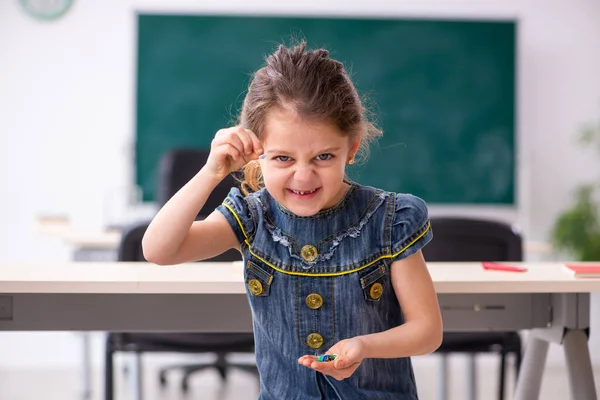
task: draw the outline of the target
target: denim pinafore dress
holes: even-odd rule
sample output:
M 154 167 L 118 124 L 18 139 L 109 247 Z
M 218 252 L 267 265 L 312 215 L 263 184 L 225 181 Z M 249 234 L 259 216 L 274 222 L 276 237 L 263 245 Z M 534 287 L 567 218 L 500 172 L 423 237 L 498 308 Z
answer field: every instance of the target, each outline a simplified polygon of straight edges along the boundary
M 260 374 L 260 400 L 351 400 L 358 399 L 381 400 L 416 400 L 418 396 L 410 358 L 382 359 L 365 359 L 352 376 L 340 381 L 298 364 L 297 359 L 305 354 L 320 355 L 337 342 L 347 338 L 384 331 L 402 324 L 405 320 L 390 280 L 390 263 L 415 253 L 432 239 L 426 204 L 421 199 L 408 194 L 396 194 L 351 182 L 344 198 L 335 206 L 308 217 L 297 216 L 275 201 L 265 188 L 245 197 L 234 187 L 218 209 L 227 219 L 241 244 L 244 262 L 244 277 L 252 315 L 257 366 Z

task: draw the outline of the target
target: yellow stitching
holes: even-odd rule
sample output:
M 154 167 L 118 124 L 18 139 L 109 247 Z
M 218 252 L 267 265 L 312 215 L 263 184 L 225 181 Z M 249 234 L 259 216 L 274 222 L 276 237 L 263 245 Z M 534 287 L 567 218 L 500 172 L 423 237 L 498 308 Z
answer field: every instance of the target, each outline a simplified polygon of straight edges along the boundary
M 301 337 L 302 326 L 300 322 L 299 302 L 295 301 L 294 302 L 294 310 L 297 316 L 297 325 L 298 329 L 297 331 L 298 341 L 303 344 L 305 344 L 304 340 Z M 297 289 L 296 287 L 298 297 L 301 297 L 301 284 L 300 279 L 297 279 Z
M 237 214 L 234 210 L 232 210 L 234 209 L 224 202 L 221 204 L 224 205 L 233 215 L 237 221 L 240 227 L 245 238 L 248 239 L 248 236 L 245 231 L 241 221 Z
M 430 229 L 430 222 L 428 221 L 427 225 L 425 230 L 412 241 L 407 245 L 401 249 L 401 250 L 394 254 L 388 257 L 389 258 L 394 258 L 403 252 L 426 234 Z
M 335 336 L 335 301 L 332 301 L 332 314 L 331 312 L 332 318 L 332 335 L 331 340 L 334 340 Z M 335 282 L 333 279 L 331 283 L 332 289 L 332 300 L 335 299 Z
M 352 270 L 334 273 L 312 273 L 293 272 L 284 270 L 276 267 L 272 264 L 268 262 L 254 253 L 250 248 L 249 243 L 246 241 L 248 245 L 248 249 L 251 254 L 255 257 L 263 262 L 272 268 L 277 271 L 288 275 L 305 276 L 311 277 L 318 276 L 324 277 L 329 276 L 338 276 L 353 273 L 359 271 L 372 265 L 382 259 L 389 258 L 394 258 L 403 252 L 407 249 L 422 237 L 429 231 L 430 227 L 429 221 L 426 228 L 423 232 L 407 245 L 395 254 L 390 254 L 381 256 L 369 263 L 359 267 L 352 269 Z

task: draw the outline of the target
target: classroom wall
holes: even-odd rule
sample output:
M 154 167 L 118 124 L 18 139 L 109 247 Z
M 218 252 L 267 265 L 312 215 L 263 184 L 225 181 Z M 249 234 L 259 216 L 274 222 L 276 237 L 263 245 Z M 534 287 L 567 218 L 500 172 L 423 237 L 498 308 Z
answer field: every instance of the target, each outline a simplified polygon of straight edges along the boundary
M 432 208 L 433 212 L 455 211 L 495 215 L 521 224 L 527 240 L 546 240 L 549 228 L 557 213 L 569 204 L 571 191 L 576 184 L 593 178 L 600 169 L 600 161 L 576 146 L 574 136 L 581 124 L 600 118 L 600 23 L 600 3 L 596 0 L 503 0 L 464 1 L 460 0 L 416 1 L 358 0 L 304 1 L 302 5 L 256 0 L 250 6 L 244 0 L 211 0 L 177 3 L 122 0 L 76 1 L 66 17 L 54 22 L 36 21 L 22 12 L 17 1 L 0 1 L 0 219 L 1 261 L 57 261 L 69 259 L 69 250 L 56 239 L 36 236 L 32 230 L 34 215 L 42 213 L 66 213 L 80 225 L 98 226 L 118 213 L 133 177 L 135 34 L 134 9 L 161 10 L 271 13 L 332 14 L 375 15 L 506 18 L 519 18 L 518 89 L 518 207 L 514 209 L 487 207 Z M 0 366 L 59 364 L 76 365 L 79 356 L 76 335 L 72 333 L 30 334 L 3 334 L 0 338 Z M 592 334 L 592 345 L 600 350 L 600 341 Z M 95 362 L 99 364 L 100 352 L 96 345 Z M 31 350 L 27 356 L 21 350 L 26 347 Z

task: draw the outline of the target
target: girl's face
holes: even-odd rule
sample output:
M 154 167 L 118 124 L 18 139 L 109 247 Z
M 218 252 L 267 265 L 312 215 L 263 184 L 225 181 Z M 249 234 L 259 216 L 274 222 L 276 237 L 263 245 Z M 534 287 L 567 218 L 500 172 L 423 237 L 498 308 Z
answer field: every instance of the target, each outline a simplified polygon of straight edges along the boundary
M 266 118 L 262 141 L 265 156 L 260 161 L 265 186 L 271 195 L 282 205 L 295 214 L 301 216 L 311 216 L 322 210 L 335 206 L 343 197 L 348 187 L 344 181 L 345 165 L 356 154 L 360 141 L 348 136 L 344 137 L 336 126 L 328 122 L 313 122 L 303 121 L 294 112 L 279 108 L 269 110 Z

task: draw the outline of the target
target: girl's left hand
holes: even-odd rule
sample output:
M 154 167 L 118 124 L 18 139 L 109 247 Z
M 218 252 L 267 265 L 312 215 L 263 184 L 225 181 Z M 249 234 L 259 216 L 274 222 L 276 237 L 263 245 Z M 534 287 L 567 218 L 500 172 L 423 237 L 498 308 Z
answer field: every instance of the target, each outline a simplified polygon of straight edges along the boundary
M 357 337 L 343 340 L 337 343 L 324 354 L 339 354 L 335 361 L 321 362 L 316 361 L 318 356 L 306 355 L 299 358 L 299 364 L 306 366 L 324 374 L 331 376 L 337 380 L 342 380 L 350 377 L 359 366 L 364 358 L 364 342 Z

